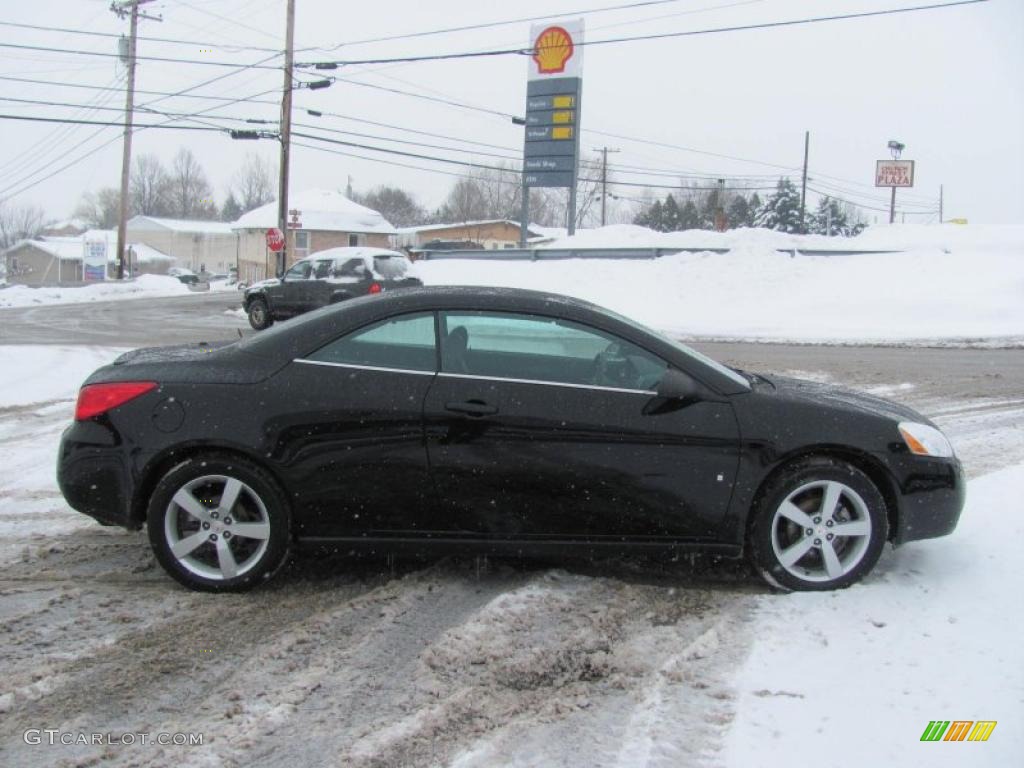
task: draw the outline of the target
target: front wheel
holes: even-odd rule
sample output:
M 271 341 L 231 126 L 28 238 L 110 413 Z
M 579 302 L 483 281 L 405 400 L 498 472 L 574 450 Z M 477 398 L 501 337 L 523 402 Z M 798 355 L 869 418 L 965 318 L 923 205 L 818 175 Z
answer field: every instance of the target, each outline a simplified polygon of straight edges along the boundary
M 257 331 L 266 329 L 273 324 L 273 318 L 269 310 L 266 300 L 262 298 L 254 298 L 249 304 L 247 312 L 249 321 L 252 328 Z
M 754 566 L 766 581 L 778 588 L 793 590 L 828 590 L 849 586 L 871 570 L 878 560 L 888 536 L 888 527 L 885 501 L 875 484 L 860 470 L 847 462 L 825 458 L 804 460 L 784 470 L 770 482 L 753 511 L 754 517 L 749 535 L 749 553 Z
M 273 575 L 286 560 L 290 543 L 289 516 L 286 502 L 276 483 L 264 470 L 246 460 L 208 455 L 187 460 L 173 468 L 159 482 L 149 502 L 147 525 L 150 542 L 157 560 L 172 577 L 189 588 L 201 591 L 240 591 L 249 589 Z

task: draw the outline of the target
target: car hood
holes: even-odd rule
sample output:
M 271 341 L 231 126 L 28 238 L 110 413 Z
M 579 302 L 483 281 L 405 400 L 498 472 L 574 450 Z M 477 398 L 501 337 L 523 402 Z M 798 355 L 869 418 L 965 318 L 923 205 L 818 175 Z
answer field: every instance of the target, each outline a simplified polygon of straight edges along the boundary
M 777 395 L 785 398 L 818 404 L 829 408 L 869 414 L 889 418 L 895 421 L 913 421 L 921 423 L 932 424 L 929 420 L 913 409 L 887 399 L 834 385 L 780 376 L 761 376 L 775 388 Z
M 281 284 L 281 280 L 278 278 L 270 278 L 256 282 L 250 285 L 247 291 L 255 289 L 271 287 L 276 286 Z

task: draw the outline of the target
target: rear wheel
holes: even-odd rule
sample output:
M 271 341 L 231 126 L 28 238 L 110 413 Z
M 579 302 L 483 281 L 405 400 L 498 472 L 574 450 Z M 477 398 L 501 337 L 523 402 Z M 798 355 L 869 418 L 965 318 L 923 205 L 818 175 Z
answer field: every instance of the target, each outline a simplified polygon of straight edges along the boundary
M 266 300 L 262 298 L 253 298 L 249 304 L 247 312 L 249 321 L 252 328 L 256 330 L 262 330 L 271 326 L 274 322 L 268 306 Z
M 771 481 L 757 504 L 749 536 L 749 552 L 755 568 L 772 586 L 793 590 L 827 590 L 849 586 L 871 570 L 878 560 L 888 536 L 886 506 L 880 491 L 861 470 L 846 462 L 825 458 L 804 460 L 784 470 Z
M 150 500 L 147 519 L 148 535 L 157 560 L 172 577 L 189 588 L 204 591 L 239 591 L 251 588 L 274 574 L 286 560 L 290 541 L 288 509 L 282 494 L 273 480 L 265 471 L 245 460 L 210 455 L 193 458 L 171 469 L 159 482 Z

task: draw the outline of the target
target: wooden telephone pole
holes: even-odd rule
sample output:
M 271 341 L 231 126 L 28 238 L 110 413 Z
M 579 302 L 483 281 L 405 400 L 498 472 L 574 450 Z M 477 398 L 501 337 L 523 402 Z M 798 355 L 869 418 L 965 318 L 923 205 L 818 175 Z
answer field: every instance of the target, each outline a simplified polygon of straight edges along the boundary
M 609 152 L 616 153 L 620 151 L 619 149 L 610 148 L 607 146 L 593 150 L 602 153 L 601 200 L 601 226 L 606 226 L 606 211 L 607 189 L 607 170 L 608 156 Z
M 130 16 L 130 29 L 127 56 L 127 79 L 120 192 L 117 244 L 117 279 L 124 280 L 126 243 L 126 226 L 129 208 L 128 202 L 133 124 L 134 96 L 138 21 L 140 17 L 151 20 L 162 21 L 160 17 L 147 15 L 139 12 L 139 6 L 154 0 L 121 0 L 121 2 L 112 2 L 110 9 L 120 17 Z
M 293 243 L 295 238 L 288 225 L 288 196 L 290 153 L 291 114 L 292 110 L 294 35 L 295 0 L 288 0 L 287 6 L 285 64 L 281 107 L 278 212 L 278 227 L 285 237 L 285 245 L 277 257 L 277 275 L 281 276 L 287 267 L 290 238 Z

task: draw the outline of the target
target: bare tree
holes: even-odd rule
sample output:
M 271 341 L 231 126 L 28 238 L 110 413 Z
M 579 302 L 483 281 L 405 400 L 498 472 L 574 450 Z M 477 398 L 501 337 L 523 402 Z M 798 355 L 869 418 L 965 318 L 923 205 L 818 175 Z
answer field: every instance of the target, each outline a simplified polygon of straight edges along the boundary
M 92 228 L 109 229 L 115 227 L 118 222 L 120 193 L 118 189 L 111 187 L 107 187 L 94 192 L 84 193 L 74 212 L 74 216 L 82 219 Z
M 13 205 L 0 200 L 0 249 L 5 249 L 23 239 L 35 238 L 43 228 L 45 212 L 37 206 L 19 205 Z
M 216 217 L 218 212 L 213 197 L 211 187 L 205 173 L 189 148 L 181 147 L 174 158 L 168 186 L 169 210 L 170 215 L 185 219 L 211 219 Z
M 150 154 L 141 154 L 136 159 L 131 172 L 129 192 L 129 209 L 134 214 L 164 216 L 169 215 L 170 178 L 157 156 Z
M 246 156 L 241 167 L 235 175 L 228 194 L 237 202 L 242 214 L 274 200 L 276 192 L 273 179 L 275 172 L 273 167 L 254 152 L 249 152 Z
M 425 211 L 412 195 L 401 188 L 381 185 L 364 194 L 351 193 L 351 199 L 381 213 L 393 226 L 400 227 L 410 226 L 424 223 L 427 217 Z

